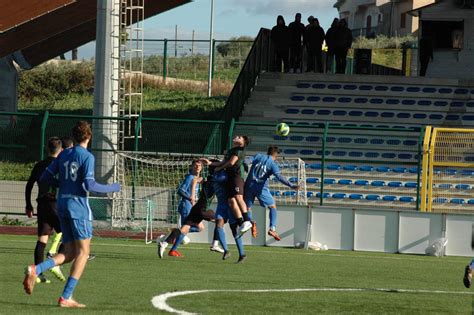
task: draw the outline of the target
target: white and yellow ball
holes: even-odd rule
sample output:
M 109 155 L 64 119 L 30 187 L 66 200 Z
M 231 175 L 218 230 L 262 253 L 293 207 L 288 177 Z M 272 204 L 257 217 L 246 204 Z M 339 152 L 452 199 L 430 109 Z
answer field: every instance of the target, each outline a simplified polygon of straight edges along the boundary
M 276 127 L 275 133 L 279 136 L 283 136 L 284 137 L 288 136 L 288 135 L 290 131 L 290 127 L 285 123 L 279 123 Z

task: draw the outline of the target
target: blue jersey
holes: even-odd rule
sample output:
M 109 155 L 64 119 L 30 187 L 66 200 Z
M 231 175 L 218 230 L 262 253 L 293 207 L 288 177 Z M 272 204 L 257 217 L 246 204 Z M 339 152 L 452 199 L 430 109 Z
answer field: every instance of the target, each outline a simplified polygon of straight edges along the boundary
M 285 177 L 280 174 L 280 168 L 270 155 L 258 154 L 254 156 L 246 181 L 246 186 L 250 185 L 257 186 L 262 189 L 264 186 L 268 186 L 268 183 L 270 176 L 274 175 L 278 180 L 289 187 L 294 187 Z
M 181 183 L 178 189 L 178 195 L 181 196 L 181 203 L 191 205 L 190 201 L 193 196 L 194 196 L 195 200 L 199 199 L 197 197 L 199 189 L 199 184 L 196 184 L 196 188 L 194 192 L 192 190 L 192 184 L 195 177 L 192 173 L 188 173 L 185 177 L 184 181 Z

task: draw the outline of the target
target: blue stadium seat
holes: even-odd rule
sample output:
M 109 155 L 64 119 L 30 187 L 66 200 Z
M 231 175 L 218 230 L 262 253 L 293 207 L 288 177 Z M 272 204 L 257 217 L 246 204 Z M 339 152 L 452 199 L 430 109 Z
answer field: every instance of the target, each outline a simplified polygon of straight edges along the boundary
M 399 113 L 395 116 L 397 116 L 397 118 L 405 119 L 410 118 L 411 114 L 410 116 L 410 113 L 402 112 L 400 113 Z
M 329 170 L 340 170 L 341 166 L 338 164 L 330 164 L 325 167 Z
M 474 115 L 463 115 L 462 118 L 462 120 L 469 121 L 474 121 Z
M 308 83 L 298 83 L 297 86 L 297 88 L 309 88 L 311 85 Z
M 395 139 L 390 139 L 385 142 L 389 145 L 399 145 L 401 144 L 401 140 Z
M 349 114 L 349 116 L 358 117 L 363 115 L 363 112 L 361 111 L 351 111 L 347 114 Z
M 455 175 L 457 174 L 457 170 L 453 169 L 448 169 L 444 171 L 443 174 L 448 175 Z
M 345 84 L 343 87 L 344 90 L 356 90 L 357 88 L 357 86 L 352 84 Z
M 423 114 L 417 113 L 413 115 L 413 118 L 416 119 L 425 119 L 427 118 L 427 114 Z
M 350 179 L 340 179 L 338 182 L 338 184 L 343 185 L 351 185 L 353 181 Z
M 421 106 L 429 106 L 433 103 L 431 101 L 427 100 L 419 100 L 417 104 Z
M 380 155 L 380 153 L 376 152 L 366 152 L 365 155 L 365 157 L 370 158 L 378 158 Z
M 442 183 L 444 184 L 440 184 L 439 183 L 438 188 L 443 189 L 450 189 L 452 188 L 452 184 L 446 183 Z
M 464 95 L 469 93 L 469 90 L 467 90 L 469 89 L 459 88 L 455 90 L 454 93 L 457 94 Z
M 348 97 L 340 97 L 338 100 L 339 103 L 350 103 L 352 100 L 352 98 Z
M 384 142 L 384 140 L 379 138 L 374 138 L 376 139 L 371 139 L 370 142 L 370 144 L 376 145 L 383 144 Z
M 315 151 L 314 153 L 314 150 L 310 150 L 304 149 L 302 150 L 300 150 L 300 154 L 303 155 L 314 155 Z
M 325 89 L 326 87 L 326 85 L 321 83 L 315 83 L 317 84 L 313 84 L 312 87 L 312 88 L 317 89 Z
M 474 205 L 474 199 L 469 199 L 467 203 L 471 205 Z
M 312 102 L 318 102 L 322 99 L 318 96 L 309 96 L 307 99 L 307 101 Z
M 272 196 L 278 196 L 276 197 L 281 196 L 281 192 L 280 191 L 276 191 L 272 190 L 270 192 Z
M 315 111 L 314 109 L 303 109 L 301 112 L 301 114 L 308 115 L 312 115 L 316 112 Z
M 367 200 L 374 201 L 379 200 L 381 199 L 379 195 L 371 194 L 368 195 L 364 198 Z
M 331 113 L 331 111 L 329 110 L 318 110 L 317 113 L 319 115 L 330 115 Z
M 359 88 L 359 90 L 365 91 L 369 91 L 373 89 L 373 86 L 369 85 L 360 85 Z
M 364 186 L 368 185 L 369 182 L 366 180 L 356 180 L 354 183 L 355 185 Z
M 307 138 L 306 136 L 306 141 L 309 142 L 318 142 L 320 139 L 320 137 L 314 136 L 308 136 Z
M 342 143 L 351 143 L 353 139 L 348 137 L 341 137 L 337 139 L 337 142 Z
M 389 172 L 390 170 L 390 168 L 389 167 L 381 166 L 382 167 L 377 167 L 376 170 L 378 172 Z
M 422 90 L 422 92 L 427 93 L 436 93 L 437 89 L 436 91 L 436 88 L 428 87 L 424 87 Z
M 332 198 L 337 199 L 344 199 L 346 198 L 346 194 L 344 193 L 334 193 L 332 196 Z
M 298 178 L 296 177 L 290 177 L 288 180 L 292 183 L 297 183 L 298 182 Z
M 306 181 L 307 184 L 315 184 L 319 182 L 319 179 L 317 178 L 307 178 Z
M 299 113 L 299 109 L 291 108 L 289 108 L 284 111 L 288 114 L 297 114 Z
M 418 87 L 407 87 L 406 90 L 407 92 L 411 92 L 415 93 L 420 92 L 420 88 Z
M 411 99 L 405 99 L 404 101 L 403 99 L 401 104 L 404 105 L 412 105 L 416 104 L 416 101 Z
M 357 170 L 357 166 L 353 165 L 344 165 L 343 168 L 343 170 L 349 171 L 353 171 Z
M 445 119 L 449 121 L 452 121 L 459 120 L 460 116 L 458 115 L 453 114 L 449 114 L 447 115 L 446 115 Z
M 450 106 L 453 107 L 464 107 L 465 103 L 464 105 L 464 102 L 458 101 L 454 101 L 450 103 Z
M 347 155 L 349 153 L 346 151 L 333 151 L 333 156 L 342 157 Z
M 275 139 L 273 140 L 282 141 L 289 139 L 287 138 L 289 137 L 279 136 L 275 135 L 273 138 Z
M 397 199 L 397 197 L 396 196 L 386 195 L 388 196 L 383 196 L 382 200 L 383 199 L 385 201 L 396 201 Z
M 314 196 L 314 193 L 312 192 L 307 192 L 307 198 L 310 198 Z
M 415 182 L 408 182 L 406 183 L 405 183 L 404 187 L 409 188 L 417 188 L 417 183 Z
M 340 84 L 330 84 L 326 87 L 329 89 L 341 89 L 342 87 L 342 85 Z
M 325 192 L 325 193 L 322 194 L 323 199 L 324 198 L 328 198 L 330 197 L 330 193 Z M 317 198 L 321 198 L 321 194 L 319 191 L 316 195 Z
M 409 173 L 414 174 L 418 174 L 418 167 L 413 167 L 408 169 Z
M 370 98 L 370 103 L 373 104 L 381 104 L 385 101 L 383 99 L 379 98 L 372 98 L 371 100 Z
M 397 173 L 404 173 L 408 170 L 404 167 L 394 167 L 393 169 L 392 167 L 392 172 Z
M 360 168 L 359 166 L 359 171 L 366 172 L 368 172 L 373 171 L 373 167 L 371 166 L 361 166 Z
M 429 119 L 435 120 L 439 120 L 443 119 L 443 115 L 441 114 L 430 114 L 429 117 Z
M 396 158 L 396 154 L 394 153 L 382 153 L 381 157 L 387 159 L 392 159 Z
M 438 91 L 439 93 L 444 94 L 449 94 L 453 92 L 454 91 L 450 88 L 440 88 Z
M 283 196 L 292 197 L 296 196 L 297 192 L 296 194 L 296 191 L 284 191 L 283 194 Z
M 350 153 L 349 151 L 349 156 L 352 157 L 362 157 L 363 155 L 363 153 L 358 151 L 351 151 Z
M 413 155 L 412 154 L 402 153 L 400 154 L 398 154 L 398 158 L 403 160 L 412 159 L 413 157 Z
M 391 105 L 397 105 L 401 102 L 400 101 L 399 99 L 387 99 L 386 102 L 386 104 Z
M 389 182 L 387 185 L 387 186 L 392 187 L 401 187 L 402 185 L 402 183 L 397 181 L 393 181 L 395 182 Z
M 368 99 L 366 98 L 362 98 L 358 97 L 360 98 L 355 98 L 354 101 L 355 103 L 360 104 L 364 104 L 368 102 Z
M 298 153 L 298 150 L 294 149 L 285 149 L 283 152 L 286 154 L 293 155 Z
M 450 200 L 450 203 L 455 204 L 464 204 L 465 202 L 465 200 L 461 198 L 454 198 Z
M 326 96 L 327 97 L 323 97 L 322 100 L 323 102 L 327 102 L 332 103 L 336 102 L 336 97 L 332 97 Z
M 457 189 L 463 189 L 461 190 L 471 189 L 471 185 L 467 184 L 459 184 L 454 187 Z
M 331 178 L 327 178 L 325 179 L 324 180 L 324 184 L 331 185 L 336 183 L 336 180 Z
M 474 170 L 464 170 L 460 173 L 464 176 L 474 176 Z
M 349 199 L 358 200 L 362 199 L 363 197 L 363 195 L 361 194 L 350 194 L 349 197 Z
M 367 142 L 370 141 L 366 138 L 355 138 L 354 141 L 354 143 L 361 144 L 369 143 Z
M 434 106 L 443 107 L 448 105 L 448 102 L 444 101 L 435 101 L 434 104 Z
M 371 184 L 371 186 L 380 187 L 385 186 L 385 181 L 372 181 Z
M 387 91 L 389 88 L 387 86 L 379 85 L 380 86 L 375 86 L 375 90 L 378 91 Z
M 402 202 L 413 202 L 415 201 L 414 197 L 408 196 L 403 196 L 399 198 L 399 201 Z
M 334 116 L 345 116 L 347 115 L 347 111 L 343 110 L 334 110 L 333 113 Z
M 415 140 L 404 140 L 403 143 L 403 145 L 408 146 L 413 146 L 418 144 L 419 143 Z
M 439 198 L 434 198 L 433 201 L 433 203 L 447 203 L 448 201 L 448 199 L 447 198 L 443 198 L 437 197 Z
M 401 92 L 404 91 L 404 87 L 400 86 L 392 86 L 391 89 L 391 91 L 397 92 Z
M 306 97 L 298 95 L 294 95 L 289 98 L 293 101 L 303 101 L 305 98 Z
M 289 139 L 293 141 L 301 141 L 305 138 L 302 136 L 290 136 Z

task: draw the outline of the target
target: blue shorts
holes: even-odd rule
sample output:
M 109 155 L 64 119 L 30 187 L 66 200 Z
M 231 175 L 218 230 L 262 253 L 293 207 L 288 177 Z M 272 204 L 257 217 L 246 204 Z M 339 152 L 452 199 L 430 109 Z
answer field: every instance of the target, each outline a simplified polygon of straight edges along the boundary
M 85 219 L 75 219 L 67 217 L 60 217 L 60 224 L 62 232 L 62 243 L 69 243 L 73 241 L 79 240 L 83 240 L 92 238 L 92 221 Z
M 181 201 L 178 206 L 178 212 L 180 215 L 180 220 L 181 226 L 185 225 L 186 219 L 190 212 L 192 207 L 191 202 L 185 202 Z
M 245 192 L 244 199 L 246 204 L 249 209 L 252 208 L 252 207 L 254 203 L 256 197 L 262 207 L 266 208 L 272 205 L 275 205 L 275 202 L 272 196 L 268 187 L 264 185 L 263 189 L 254 189 L 253 190 L 251 186 L 249 188 L 244 191 Z
M 232 224 L 236 223 L 236 221 L 234 215 L 233 215 L 230 207 L 227 202 L 226 203 L 222 203 L 217 205 L 216 214 L 215 216 L 216 220 L 221 219 L 222 219 L 230 224 Z

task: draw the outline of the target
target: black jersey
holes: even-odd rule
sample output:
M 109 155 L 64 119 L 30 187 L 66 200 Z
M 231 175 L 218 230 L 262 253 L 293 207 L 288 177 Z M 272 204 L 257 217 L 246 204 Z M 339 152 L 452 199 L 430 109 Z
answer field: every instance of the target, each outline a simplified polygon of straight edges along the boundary
M 35 181 L 38 185 L 38 192 L 37 201 L 43 199 L 52 200 L 56 200 L 56 188 L 50 186 L 45 182 L 40 182 L 39 180 L 41 176 L 46 169 L 51 163 L 55 159 L 52 157 L 47 157 L 47 158 L 35 164 L 33 169 L 28 180 L 25 191 L 25 195 L 26 203 L 27 207 L 31 207 L 31 194 Z

